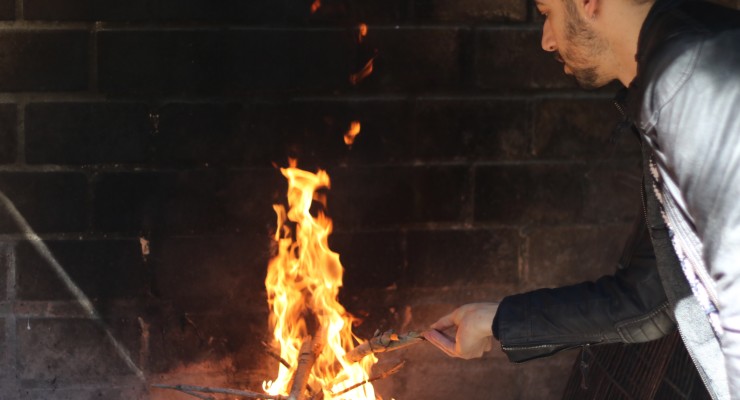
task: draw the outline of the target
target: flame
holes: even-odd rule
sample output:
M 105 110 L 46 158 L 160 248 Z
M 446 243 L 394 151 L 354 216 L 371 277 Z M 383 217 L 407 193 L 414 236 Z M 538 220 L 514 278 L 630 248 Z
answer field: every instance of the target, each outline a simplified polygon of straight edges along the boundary
M 350 75 L 350 82 L 354 85 L 358 84 L 373 72 L 374 64 L 375 57 L 372 57 L 360 71 L 356 73 Z
M 271 395 L 287 395 L 290 391 L 291 380 L 298 362 L 300 348 L 304 339 L 311 335 L 317 335 L 323 347 L 317 358 L 308 381 L 310 388 L 324 391 L 325 399 L 337 398 L 359 400 L 375 400 L 374 388 L 369 383 L 335 398 L 331 395 L 345 388 L 368 379 L 368 372 L 377 359 L 371 356 L 364 359 L 359 363 L 351 363 L 345 359 L 346 352 L 353 348 L 353 335 L 351 329 L 354 317 L 347 312 L 337 299 L 342 282 L 343 270 L 338 254 L 328 248 L 328 237 L 332 230 L 332 221 L 320 210 L 315 218 L 310 212 L 313 201 L 326 207 L 325 196 L 316 195 L 317 189 L 327 189 L 331 186 L 328 174 L 320 170 L 315 174 L 292 167 L 281 169 L 282 174 L 288 179 L 288 211 L 282 205 L 274 205 L 278 227 L 275 237 L 278 246 L 278 254 L 269 262 L 266 286 L 271 313 L 269 322 L 274 334 L 274 339 L 280 348 L 280 355 L 292 368 L 280 364 L 277 378 L 273 381 L 263 383 L 264 390 Z
M 311 6 L 311 12 L 312 14 L 316 12 L 321 6 L 321 0 L 314 0 L 314 1 Z
M 345 133 L 344 137 L 344 141 L 346 145 L 350 146 L 354 143 L 355 139 L 359 134 L 361 130 L 361 123 L 358 121 L 353 121 L 350 126 L 350 129 Z

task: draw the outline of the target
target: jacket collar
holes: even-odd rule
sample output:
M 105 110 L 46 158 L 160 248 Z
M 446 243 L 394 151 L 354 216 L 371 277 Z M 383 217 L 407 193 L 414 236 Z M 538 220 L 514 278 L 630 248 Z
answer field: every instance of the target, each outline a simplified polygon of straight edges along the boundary
M 668 38 L 675 34 L 676 18 L 663 18 L 666 14 L 691 0 L 656 0 L 643 23 L 638 40 L 637 52 L 635 56 L 637 63 L 637 75 L 630 84 L 628 88 L 621 89 L 617 94 L 614 101 L 624 118 L 633 121 L 637 119 L 638 115 L 639 100 L 642 95 L 642 78 L 645 73 L 645 69 L 651 55 L 655 52 L 656 48 Z

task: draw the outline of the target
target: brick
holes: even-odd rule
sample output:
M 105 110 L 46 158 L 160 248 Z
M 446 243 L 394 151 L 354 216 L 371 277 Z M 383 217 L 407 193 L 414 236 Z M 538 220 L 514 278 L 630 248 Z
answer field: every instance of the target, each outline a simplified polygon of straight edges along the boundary
M 269 102 L 249 104 L 228 103 L 216 104 L 169 103 L 155 111 L 153 116 L 159 121 L 154 140 L 154 149 L 156 164 L 187 166 L 193 165 L 224 166 L 246 166 L 265 167 L 273 164 L 286 165 L 289 153 L 284 147 L 290 146 L 285 139 L 286 126 L 296 117 L 292 112 L 289 102 Z
M 456 230 L 452 231 L 413 231 L 408 234 L 408 267 L 407 282 L 413 286 L 444 287 L 460 285 L 516 284 L 518 280 L 519 237 L 514 230 Z
M 135 232 L 151 230 L 159 232 L 186 233 L 253 232 L 262 233 L 275 224 L 272 207 L 284 182 L 277 170 L 271 168 L 234 172 L 215 170 L 165 173 L 119 173 L 101 174 L 94 180 L 94 206 L 93 225 L 96 230 L 106 232 L 114 231 Z
M 579 221 L 585 203 L 584 188 L 584 168 L 566 165 L 526 165 L 518 166 L 484 167 L 478 168 L 476 174 L 475 201 L 475 220 L 501 223 L 529 224 L 544 223 L 565 223 Z
M 278 0 L 270 2 L 246 2 L 238 0 L 222 0 L 216 5 L 206 0 L 24 0 L 24 18 L 31 20 L 74 21 L 136 21 L 147 20 L 170 21 L 231 21 L 257 23 L 274 23 L 284 19 L 285 5 L 283 1 Z
M 191 238 L 166 239 L 160 244 L 155 241 L 151 244 L 153 253 L 151 262 L 154 266 L 156 291 L 162 298 L 177 301 L 179 305 L 192 301 L 219 306 L 240 301 L 248 293 L 263 293 L 266 273 L 273 239 L 266 233 L 262 235 L 229 236 Z
M 54 172 L 34 173 L 24 173 L 6 172 L 0 174 L 0 186 L 5 194 L 36 233 L 55 232 L 78 232 L 86 230 L 87 224 L 88 197 L 87 192 L 87 177 L 81 173 Z M 0 233 L 18 233 L 20 228 L 7 211 L 3 209 L 0 213 Z
M 30 20 L 53 20 L 57 21 L 78 20 L 92 20 L 94 15 L 93 10 L 95 0 L 23 0 L 23 10 L 24 18 Z
M 415 18 L 424 20 L 452 22 L 488 22 L 511 21 L 521 22 L 526 20 L 527 16 L 527 2 L 520 0 L 511 0 L 501 1 L 493 3 L 488 1 L 476 0 L 414 0 L 414 6 Z
M 476 34 L 474 59 L 475 81 L 478 87 L 486 89 L 501 90 L 526 89 L 549 89 L 576 88 L 575 80 L 563 73 L 562 65 L 553 59 L 552 55 L 542 50 L 541 45 L 541 30 L 531 30 L 479 29 Z
M 245 126 L 249 120 L 249 112 L 240 104 L 168 104 L 157 111 L 158 125 L 154 139 L 156 158 L 160 163 L 180 165 L 198 165 L 207 164 L 211 166 L 224 165 L 232 165 L 251 164 L 251 157 L 245 157 L 253 147 L 262 148 L 266 147 L 258 144 L 262 140 Z
M 338 253 L 345 270 L 343 279 L 345 290 L 351 292 L 358 289 L 381 288 L 388 288 L 400 281 L 404 262 L 404 254 L 402 246 L 402 238 L 400 234 L 395 232 L 377 232 L 361 233 L 338 233 L 330 236 L 330 246 L 332 250 Z
M 119 299 L 133 299 L 144 295 L 149 287 L 147 268 L 143 261 L 139 240 L 121 240 L 103 241 L 87 240 L 85 241 L 45 241 L 47 246 L 70 278 L 94 303 L 103 305 Z M 62 300 L 75 299 L 74 295 L 68 290 L 66 285 L 45 259 L 40 256 L 35 248 L 29 242 L 21 242 L 18 247 L 17 288 L 17 296 L 23 300 Z
M 103 330 L 95 322 L 88 320 L 64 319 L 30 319 L 27 324 L 19 324 L 17 329 L 19 362 L 19 378 L 28 384 L 41 385 L 67 384 L 72 383 L 79 384 L 97 382 L 115 383 L 122 377 L 133 375 L 116 351 Z M 129 348 L 130 354 L 137 354 L 137 349 Z
M 367 24 L 400 22 L 408 19 L 409 0 L 379 0 L 371 2 L 359 0 L 321 0 L 321 8 L 312 13 L 310 8 L 314 0 L 299 0 L 295 1 L 289 0 L 286 5 L 286 14 L 290 23 L 304 23 L 315 24 L 319 23 L 344 24 L 352 22 L 362 22 Z
M 153 128 L 150 123 L 148 109 L 145 105 L 120 103 L 40 103 L 28 105 L 26 109 L 26 162 L 44 164 L 72 164 L 77 165 L 127 163 L 145 163 L 149 158 L 149 150 Z
M 337 170 L 333 175 L 332 191 L 329 198 L 329 209 L 338 231 L 345 227 L 394 227 L 410 223 L 451 222 L 460 221 L 463 217 L 463 207 L 467 198 L 467 169 L 462 167 L 415 168 L 389 167 L 387 168 L 357 168 Z
M 284 21 L 286 10 L 286 1 L 280 0 L 265 2 L 257 2 L 237 0 L 223 0 L 216 4 L 208 0 L 157 0 L 156 5 L 156 11 L 153 17 L 159 20 L 213 21 L 232 21 L 259 24 L 266 24 Z
M 29 20 L 72 21 L 132 21 L 157 19 L 159 12 L 159 1 L 153 0 L 49 0 L 24 0 L 24 17 Z
M 529 151 L 531 106 L 525 101 L 469 100 L 430 100 L 418 102 L 415 117 L 416 132 L 416 156 L 426 160 L 433 159 L 452 160 L 459 159 L 507 160 L 527 158 Z
M 0 58 L 6 60 L 0 67 L 0 75 L 4 77 L 0 83 L 0 91 L 33 91 L 37 92 L 56 91 L 81 91 L 87 89 L 88 79 L 88 45 L 89 35 L 88 31 L 74 30 L 57 31 L 51 30 L 42 31 L 7 31 L 0 38 Z
M 530 234 L 529 263 L 529 282 L 538 287 L 544 286 L 553 287 L 578 283 L 589 280 L 594 280 L 604 275 L 613 274 L 616 270 L 618 259 L 629 232 L 630 224 L 608 227 L 559 227 L 534 229 Z
M 182 31 L 100 32 L 98 45 L 99 85 L 104 92 L 115 94 L 241 94 L 252 91 L 306 91 L 347 86 L 353 50 L 353 35 L 340 30 L 321 30 L 301 31 L 271 29 L 242 31 Z
M 0 20 L 15 20 L 15 12 L 16 0 L 0 0 Z
M 464 71 L 461 65 L 463 34 L 468 31 L 454 28 L 371 28 L 358 55 L 359 59 L 355 67 L 358 72 L 373 53 L 366 54 L 368 49 L 378 49 L 374 64 L 374 72 L 358 85 L 360 89 L 370 91 L 413 91 L 428 92 L 456 88 L 462 84 Z
M 17 109 L 15 104 L 0 104 L 0 163 L 5 164 L 9 164 L 15 162 L 17 155 Z
M 537 157 L 546 158 L 585 159 L 631 156 L 639 159 L 639 141 L 634 137 L 619 137 L 617 144 L 611 143 L 612 133 L 620 118 L 618 113 L 610 100 L 592 99 L 557 99 L 553 100 L 544 100 L 538 104 L 535 114 L 533 152 Z

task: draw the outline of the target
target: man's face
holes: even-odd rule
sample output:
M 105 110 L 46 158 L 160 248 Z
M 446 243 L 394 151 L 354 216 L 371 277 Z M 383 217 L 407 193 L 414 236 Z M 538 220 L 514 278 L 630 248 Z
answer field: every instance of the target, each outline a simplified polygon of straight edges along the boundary
M 579 13 L 577 6 L 577 0 L 536 0 L 538 10 L 546 19 L 543 27 L 542 46 L 545 51 L 553 52 L 556 59 L 564 64 L 564 70 L 566 74 L 573 75 L 581 86 L 588 88 L 602 87 L 610 81 L 600 69 L 605 51 L 607 46 L 605 40 L 596 33 Z

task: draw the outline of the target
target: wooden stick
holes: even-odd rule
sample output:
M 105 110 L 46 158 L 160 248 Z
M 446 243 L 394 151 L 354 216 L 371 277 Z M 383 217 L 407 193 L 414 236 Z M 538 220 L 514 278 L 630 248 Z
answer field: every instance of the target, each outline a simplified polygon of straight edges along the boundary
M 356 347 L 347 353 L 347 359 L 351 362 L 357 362 L 361 360 L 369 354 L 380 353 L 402 349 L 425 341 L 421 333 L 417 332 L 409 332 L 404 335 L 397 334 L 392 330 L 377 335 Z
M 305 338 L 300 350 L 298 364 L 295 372 L 293 376 L 293 382 L 288 400 L 303 400 L 305 389 L 309 379 L 311 370 L 315 362 L 316 357 L 318 353 L 313 338 L 309 336 L 310 337 Z
M 182 390 L 181 392 L 197 398 L 201 400 L 216 400 L 214 397 L 205 395 L 202 395 L 195 392 L 188 391 Z
M 346 393 L 362 386 L 369 383 L 382 379 L 384 379 L 398 372 L 405 365 L 405 361 L 401 362 L 392 368 L 384 372 L 379 375 L 372 377 L 362 382 L 353 385 L 339 392 L 333 394 L 333 396 L 338 396 Z
M 263 346 L 266 353 L 275 359 L 279 362 L 284 366 L 290 370 L 292 368 L 291 367 L 287 361 L 283 359 L 280 355 L 273 351 L 271 346 L 265 342 L 263 340 L 261 343 Z
M 224 394 L 247 398 L 256 399 L 279 400 L 287 400 L 286 397 L 279 395 L 272 395 L 248 391 L 237 390 L 235 389 L 221 388 L 205 387 L 185 385 L 175 385 L 153 384 L 153 387 L 164 389 L 174 390 L 189 394 L 188 392 L 193 392 L 217 394 Z

